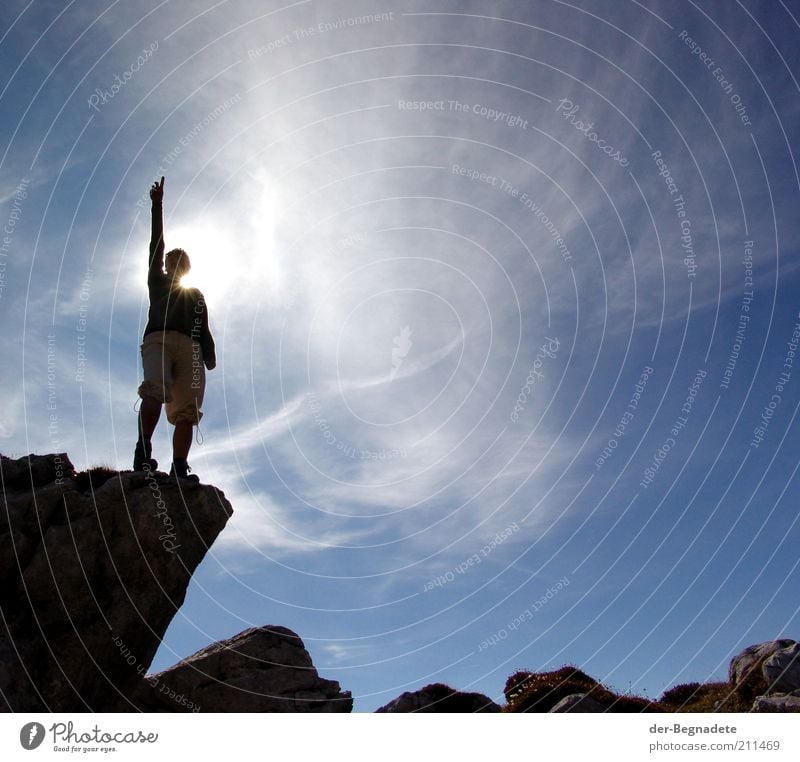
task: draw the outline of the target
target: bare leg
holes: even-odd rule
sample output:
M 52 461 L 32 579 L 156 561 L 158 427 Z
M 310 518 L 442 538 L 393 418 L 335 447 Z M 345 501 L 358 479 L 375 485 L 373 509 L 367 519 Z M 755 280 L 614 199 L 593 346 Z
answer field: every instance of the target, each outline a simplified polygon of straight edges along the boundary
M 157 398 L 145 397 L 142 401 L 138 419 L 138 426 L 139 434 L 134 454 L 133 467 L 134 472 L 143 470 L 154 471 L 158 464 L 152 457 L 152 451 L 151 438 L 160 417 L 162 404 Z
M 173 437 L 173 461 L 180 460 L 186 460 L 192 443 L 193 429 L 193 423 L 186 421 L 179 421 L 175 426 Z
M 142 401 L 139 418 L 139 430 L 140 438 L 146 441 L 150 440 L 158 422 L 161 414 L 162 404 L 159 400 L 151 397 L 144 397 Z

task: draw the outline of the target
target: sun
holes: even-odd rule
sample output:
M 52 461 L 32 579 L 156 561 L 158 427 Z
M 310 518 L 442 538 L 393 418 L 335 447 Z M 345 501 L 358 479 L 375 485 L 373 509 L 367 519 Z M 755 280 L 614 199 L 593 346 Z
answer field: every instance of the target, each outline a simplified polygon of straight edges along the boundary
M 169 232 L 167 239 L 167 249 L 182 248 L 187 252 L 191 263 L 191 270 L 181 281 L 181 286 L 198 288 L 203 294 L 206 302 L 211 306 L 221 303 L 229 291 L 235 287 L 237 281 L 243 274 L 233 241 L 212 226 L 200 224 L 192 226 L 180 226 Z
M 249 198 L 240 200 L 235 225 L 226 227 L 220 220 L 234 218 L 234 207 L 227 216 L 218 214 L 213 218 L 205 218 L 198 221 L 177 220 L 166 226 L 165 237 L 166 251 L 176 248 L 184 249 L 188 254 L 192 269 L 181 281 L 182 286 L 200 289 L 210 307 L 223 305 L 231 294 L 254 293 L 267 300 L 278 301 L 284 284 L 276 240 L 276 227 L 279 214 L 280 194 L 274 184 L 262 178 L 251 191 Z

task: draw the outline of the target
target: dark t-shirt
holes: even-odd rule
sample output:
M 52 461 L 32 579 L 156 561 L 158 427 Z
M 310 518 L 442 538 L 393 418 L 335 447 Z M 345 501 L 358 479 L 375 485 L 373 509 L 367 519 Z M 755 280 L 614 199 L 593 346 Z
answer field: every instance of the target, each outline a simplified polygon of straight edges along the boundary
M 198 289 L 181 287 L 179 282 L 163 271 L 164 246 L 163 235 L 162 209 L 160 204 L 153 204 L 152 213 L 152 236 L 150 247 L 148 278 L 148 286 L 150 306 L 144 337 L 153 332 L 172 330 L 185 334 L 200 343 L 205 361 L 215 361 L 215 344 L 209 329 L 208 314 L 202 293 Z

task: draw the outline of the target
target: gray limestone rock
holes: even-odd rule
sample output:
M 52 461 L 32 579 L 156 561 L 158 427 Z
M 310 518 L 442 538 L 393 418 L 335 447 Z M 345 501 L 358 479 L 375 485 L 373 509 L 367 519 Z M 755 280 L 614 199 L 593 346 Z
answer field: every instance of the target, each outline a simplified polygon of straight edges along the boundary
M 161 673 L 147 677 L 135 696 L 143 707 L 170 712 L 192 711 L 197 712 L 351 712 L 353 702 L 350 692 L 341 692 L 339 682 L 320 678 L 300 637 L 285 627 L 265 626 L 246 630 L 232 638 L 216 642 Z
M 791 639 L 779 639 L 749 646 L 731 660 L 729 668 L 729 682 L 742 696 L 752 698 L 758 695 L 767 695 L 774 693 L 790 692 L 800 686 L 800 644 Z
M 751 711 L 762 713 L 771 713 L 800 712 L 800 697 L 787 694 L 778 694 L 767 696 L 758 696 L 755 700 L 753 707 Z
M 561 699 L 550 711 L 550 713 L 560 713 L 574 712 L 582 713 L 604 713 L 608 709 L 590 696 L 586 694 L 572 694 Z
M 800 643 L 794 642 L 792 644 L 774 651 L 771 655 L 764 660 L 761 669 L 765 679 L 770 687 L 770 692 L 787 693 L 800 689 Z
M 0 609 L 4 623 L 0 631 L 0 711 L 114 711 L 128 706 L 127 694 L 145 673 L 173 616 L 182 605 L 191 576 L 233 511 L 223 493 L 213 487 L 156 474 L 96 470 L 73 477 L 74 470 L 65 454 L 0 460 L 4 508 L 0 515 Z

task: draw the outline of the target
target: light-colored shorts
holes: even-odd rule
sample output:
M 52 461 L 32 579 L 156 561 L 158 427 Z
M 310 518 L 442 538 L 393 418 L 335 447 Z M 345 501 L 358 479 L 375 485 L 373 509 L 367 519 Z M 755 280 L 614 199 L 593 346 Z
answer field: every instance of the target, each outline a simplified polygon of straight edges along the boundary
M 205 370 L 201 345 L 188 336 L 176 331 L 156 331 L 146 335 L 141 347 L 144 380 L 137 391 L 141 398 L 150 397 L 166 404 L 167 419 L 172 425 L 183 421 L 198 425 L 202 417 L 201 409 L 205 387 Z

